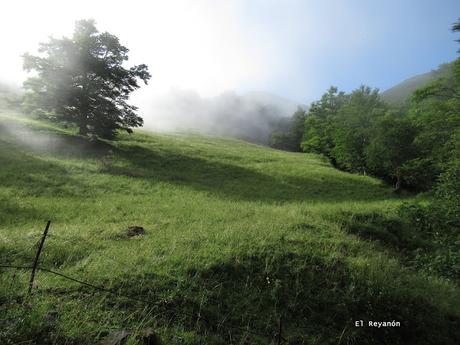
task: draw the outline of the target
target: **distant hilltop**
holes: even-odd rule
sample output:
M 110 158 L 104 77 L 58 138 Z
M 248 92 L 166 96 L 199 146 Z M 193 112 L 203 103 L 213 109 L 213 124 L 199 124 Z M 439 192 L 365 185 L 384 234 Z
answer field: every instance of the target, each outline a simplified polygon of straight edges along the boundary
M 401 104 L 406 102 L 415 90 L 424 86 L 430 82 L 443 77 L 446 77 L 452 74 L 453 62 L 449 62 L 441 65 L 436 69 L 426 73 L 415 76 L 405 80 L 390 88 L 381 93 L 381 96 L 383 100 L 391 104 Z

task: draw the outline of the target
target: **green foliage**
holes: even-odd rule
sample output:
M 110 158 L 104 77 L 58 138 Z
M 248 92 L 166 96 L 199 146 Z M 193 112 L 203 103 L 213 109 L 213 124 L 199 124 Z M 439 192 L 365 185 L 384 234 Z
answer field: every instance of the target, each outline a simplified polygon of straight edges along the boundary
M 295 151 L 300 151 L 300 143 L 301 143 L 304 131 L 304 127 L 306 116 L 306 111 L 303 109 L 299 107 L 292 117 L 291 122 L 290 135 L 295 146 Z
M 427 191 L 432 188 L 436 181 L 436 176 L 438 176 L 440 172 L 439 170 L 431 158 L 415 158 L 406 162 L 400 167 L 402 179 L 404 185 L 410 187 L 415 190 L 420 191 Z
M 123 65 L 128 59 L 128 49 L 120 44 L 117 37 L 106 32 L 98 33 L 93 20 L 81 20 L 76 23 L 74 34 L 71 38 L 56 39 L 52 38 L 46 43 L 42 43 L 39 50 L 40 56 L 36 56 L 28 54 L 24 54 L 24 69 L 28 71 L 36 71 L 38 76 L 29 78 L 24 84 L 26 91 L 25 108 L 47 118 L 57 122 L 74 124 L 78 126 L 81 135 L 93 134 L 105 138 L 112 138 L 119 128 L 130 132 L 132 127 L 142 126 L 143 121 L 136 113 L 137 108 L 127 103 L 130 93 L 139 88 L 138 78 L 146 83 L 150 77 L 146 64 L 139 65 L 126 69 Z
M 439 200 L 435 202 L 407 202 L 398 207 L 397 212 L 389 215 L 378 212 L 365 212 L 355 213 L 345 212 L 339 216 L 344 228 L 347 232 L 358 236 L 364 239 L 373 241 L 399 255 L 403 265 L 411 269 L 429 274 L 434 274 L 447 279 L 460 286 L 460 240 L 458 220 L 448 215 L 445 204 Z
M 414 101 L 413 105 L 409 111 L 409 117 L 416 128 L 418 132 L 414 142 L 419 152 L 419 158 L 424 161 L 429 163 L 432 167 L 428 172 L 428 176 L 427 180 L 434 181 L 444 171 L 451 160 L 455 159 L 456 152 L 458 152 L 460 127 L 460 58 L 453 63 L 454 73 L 450 78 L 440 79 L 424 88 L 420 89 L 415 92 L 413 97 Z
M 391 170 L 389 159 L 395 161 L 396 157 L 388 157 L 385 166 L 377 166 L 376 156 L 385 151 L 379 144 L 383 141 L 388 142 L 392 139 L 383 137 L 384 132 L 376 130 L 378 120 L 387 125 L 392 119 L 382 120 L 386 111 L 386 106 L 380 99 L 377 90 L 362 86 L 350 94 L 338 92 L 337 88 L 332 87 L 322 96 L 321 100 L 312 104 L 305 122 L 305 131 L 302 144 L 303 150 L 307 152 L 321 153 L 330 158 L 334 165 L 345 170 L 365 173 L 369 171 L 384 172 Z
M 442 209 L 445 215 L 446 225 L 453 226 L 460 228 L 460 159 L 457 158 L 448 164 L 448 167 L 444 173 L 440 175 L 439 182 L 435 189 L 437 201 L 441 204 Z
M 426 243 L 425 248 L 419 248 L 413 252 L 412 265 L 418 268 L 422 268 L 429 271 L 433 271 L 454 281 L 460 285 L 460 268 L 460 160 L 457 158 L 448 163 L 446 170 L 440 176 L 438 182 L 434 189 L 434 194 L 432 199 L 429 204 L 415 203 L 407 203 L 399 208 L 399 218 L 405 222 L 407 228 L 411 229 L 415 233 L 415 237 L 421 238 Z
M 353 91 L 349 96 L 347 101 L 341 107 L 335 121 L 335 129 L 333 136 L 334 147 L 331 151 L 331 154 L 338 166 L 344 169 L 352 171 L 367 172 L 365 149 L 370 143 L 372 133 L 373 121 L 384 113 L 385 107 L 378 94 L 378 90 L 363 86 L 358 89 Z
M 457 284 L 460 284 L 460 229 L 458 218 L 452 218 L 452 209 L 441 199 L 434 199 L 430 204 L 412 203 L 407 203 L 400 207 L 398 214 L 399 217 L 404 223 L 405 228 L 410 230 L 414 234 L 413 238 L 421 241 L 423 245 L 405 253 L 409 267 L 415 268 L 438 274 L 452 280 Z
M 389 111 L 382 117 L 373 120 L 373 129 L 371 130 L 372 136 L 369 143 L 365 148 L 365 161 L 366 165 L 374 175 L 384 177 L 389 177 L 395 181 L 396 189 L 399 189 L 403 180 L 403 166 L 416 155 L 415 149 L 413 143 L 416 133 L 415 129 L 407 118 L 401 113 Z
M 293 144 L 291 136 L 289 134 L 278 129 L 276 129 L 271 132 L 269 140 L 269 146 L 273 148 L 288 151 L 296 151 L 294 150 L 293 149 Z
M 337 87 L 331 87 L 322 97 L 319 101 L 312 103 L 305 121 L 305 126 L 303 140 L 301 144 L 303 151 L 308 152 L 321 153 L 331 158 L 331 151 L 334 146 L 333 141 L 333 135 L 335 128 L 335 120 L 339 111 L 348 97 L 342 92 L 338 92 Z
M 331 88 L 319 101 L 312 104 L 305 121 L 305 130 L 302 145 L 304 152 L 320 153 L 328 157 L 334 165 L 344 170 L 374 175 L 393 183 L 397 191 L 401 186 L 420 191 L 429 190 L 446 167 L 454 158 L 454 152 L 458 152 L 460 134 L 460 58 L 449 66 L 452 72 L 415 92 L 413 98 L 413 102 L 407 110 L 392 110 L 382 102 L 377 91 L 363 86 L 349 94 L 339 93 L 336 88 Z

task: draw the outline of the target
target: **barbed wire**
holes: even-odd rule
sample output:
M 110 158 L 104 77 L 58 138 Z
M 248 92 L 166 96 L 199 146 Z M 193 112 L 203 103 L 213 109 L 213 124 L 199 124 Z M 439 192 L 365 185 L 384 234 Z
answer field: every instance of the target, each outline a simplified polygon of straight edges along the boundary
M 114 295 L 118 297 L 124 298 L 153 306 L 158 306 L 160 303 L 140 298 L 136 296 L 122 294 L 117 291 L 98 285 L 72 277 L 56 271 L 38 266 L 36 269 L 42 271 L 53 274 L 60 277 L 74 282 L 91 288 L 100 291 Z M 229 324 L 225 324 L 225 320 L 221 320 L 218 326 L 223 328 L 236 330 L 240 331 L 244 333 L 255 335 L 261 337 L 268 338 L 272 338 L 274 334 L 265 334 L 257 332 L 252 330 L 248 327 L 243 327 Z M 197 314 L 188 313 L 183 311 L 182 314 L 192 318 L 196 318 L 197 320 L 201 320 L 209 324 L 213 324 L 210 320 L 199 313 Z M 33 266 L 21 266 L 6 264 L 0 264 L 0 268 L 14 269 L 21 270 L 29 270 L 33 269 Z M 280 330 L 274 333 L 279 337 Z
M 69 276 L 57 271 L 42 267 L 39 264 L 39 258 L 46 239 L 51 221 L 48 220 L 45 230 L 39 242 L 34 262 L 32 266 L 22 266 L 5 263 L 0 263 L 0 268 L 23 270 L 32 270 L 29 285 L 28 295 L 31 296 L 33 289 L 34 277 L 37 270 L 49 273 L 85 286 L 90 288 L 123 298 L 142 303 L 148 305 L 158 307 L 160 303 L 154 301 L 141 298 L 137 296 L 127 295 L 114 290 Z M 268 338 L 272 338 L 276 335 L 278 345 L 287 340 L 282 336 L 281 317 L 279 320 L 279 329 L 269 335 L 257 332 L 250 329 L 249 324 L 245 327 L 230 324 L 226 324 L 225 318 L 219 321 L 218 320 L 217 328 L 221 327 L 230 330 L 230 329 L 237 330 L 246 334 L 250 334 L 261 337 Z M 182 310 L 181 314 L 196 320 L 196 322 L 203 321 L 209 324 L 210 326 L 215 325 L 211 320 L 201 314 L 201 310 L 197 313 L 190 313 Z

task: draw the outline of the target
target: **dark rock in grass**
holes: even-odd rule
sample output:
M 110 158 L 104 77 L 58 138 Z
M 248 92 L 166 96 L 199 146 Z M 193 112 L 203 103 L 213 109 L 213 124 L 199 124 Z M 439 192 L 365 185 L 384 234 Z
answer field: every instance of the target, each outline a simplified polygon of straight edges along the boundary
M 152 328 L 147 328 L 141 333 L 143 344 L 146 345 L 162 345 L 161 339 L 159 337 L 153 330 Z
M 46 323 L 46 325 L 50 327 L 54 327 L 56 324 L 58 317 L 58 312 L 56 311 L 51 311 L 47 313 L 46 313 L 44 317 L 44 319 Z
M 133 333 L 123 330 L 119 331 L 113 332 L 103 338 L 99 345 L 121 345 L 125 344 L 128 338 Z M 153 330 L 152 328 L 145 328 L 139 335 L 142 339 L 142 344 L 147 345 L 162 345 L 161 339 L 159 337 Z
M 104 338 L 99 344 L 100 345 L 121 345 L 126 343 L 128 336 L 129 338 L 130 333 L 124 330 L 120 330 L 122 331 L 118 331 L 111 333 Z
M 143 235 L 145 234 L 145 230 L 143 227 L 139 226 L 129 226 L 127 230 L 127 236 L 130 237 L 138 236 Z

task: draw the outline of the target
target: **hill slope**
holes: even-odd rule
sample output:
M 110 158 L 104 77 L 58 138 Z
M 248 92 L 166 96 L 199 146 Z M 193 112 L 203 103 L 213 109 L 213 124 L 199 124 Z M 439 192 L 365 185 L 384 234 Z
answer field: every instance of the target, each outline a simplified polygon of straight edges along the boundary
M 393 104 L 400 104 L 405 102 L 415 90 L 424 86 L 430 82 L 435 80 L 439 78 L 446 77 L 452 73 L 452 62 L 441 65 L 438 69 L 422 74 L 415 76 L 403 81 L 389 89 L 385 90 L 381 94 L 382 99 L 387 102 Z
M 111 290 L 106 293 L 40 271 L 35 294 L 32 299 L 23 299 L 28 281 L 28 272 L 1 269 L 0 294 L 0 344 L 39 343 L 95 344 L 111 331 L 124 329 L 132 332 L 128 344 L 141 343 L 143 330 L 151 326 L 167 344 L 268 344 L 277 341 L 278 320 L 282 318 L 282 331 L 289 344 L 457 344 L 459 339 L 460 311 L 457 302 L 460 296 L 458 288 L 440 278 L 404 268 L 398 253 L 382 239 L 395 235 L 378 228 L 382 241 L 368 241 L 351 234 L 344 226 L 344 216 L 391 213 L 391 209 L 402 201 L 376 179 L 337 171 L 318 156 L 278 151 L 240 141 L 197 136 L 180 136 L 139 133 L 110 142 L 91 143 L 65 130 L 15 115 L 3 114 L 0 119 L 0 262 L 12 265 L 30 265 L 38 239 L 47 218 L 53 221 L 41 260 L 42 266 Z M 355 327 L 355 320 L 401 322 L 400 328 Z M 130 225 L 144 226 L 146 235 L 128 238 L 125 229 Z M 133 296 L 136 300 L 119 296 Z

